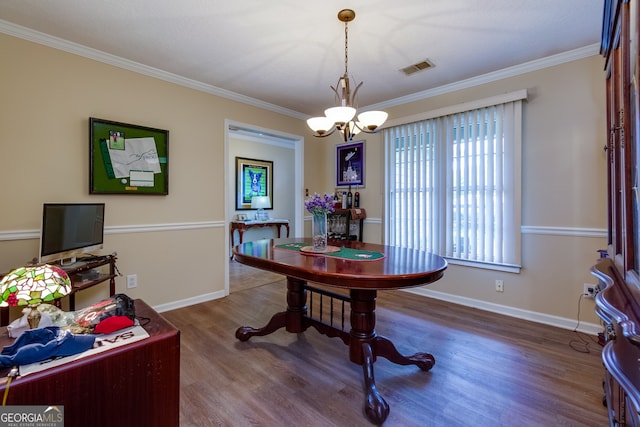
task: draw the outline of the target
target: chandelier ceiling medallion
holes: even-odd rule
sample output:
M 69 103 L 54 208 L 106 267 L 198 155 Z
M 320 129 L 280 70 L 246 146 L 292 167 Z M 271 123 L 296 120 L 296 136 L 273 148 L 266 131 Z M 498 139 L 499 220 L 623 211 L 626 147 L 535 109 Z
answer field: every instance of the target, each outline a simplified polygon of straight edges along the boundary
M 382 111 L 370 111 L 359 113 L 355 120 L 357 110 L 356 95 L 363 82 L 358 83 L 351 93 L 351 83 L 348 74 L 348 22 L 355 20 L 355 12 L 350 9 L 343 9 L 338 14 L 338 19 L 345 24 L 345 53 L 344 57 L 345 65 L 344 73 L 338 80 L 336 87 L 330 86 L 336 96 L 338 106 L 326 109 L 324 117 L 315 117 L 307 120 L 307 124 L 313 131 L 315 137 L 325 137 L 333 134 L 336 130 L 343 134 L 344 141 L 350 141 L 358 132 L 372 133 L 376 132 L 377 128 L 383 124 L 387 118 L 388 114 Z

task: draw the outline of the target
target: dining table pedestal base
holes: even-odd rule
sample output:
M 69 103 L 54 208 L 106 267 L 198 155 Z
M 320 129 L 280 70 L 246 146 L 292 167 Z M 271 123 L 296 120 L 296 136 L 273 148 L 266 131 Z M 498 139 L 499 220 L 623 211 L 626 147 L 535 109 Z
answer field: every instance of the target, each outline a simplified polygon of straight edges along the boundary
M 349 360 L 363 367 L 364 385 L 365 392 L 364 411 L 370 421 L 377 425 L 382 424 L 388 416 L 390 409 L 388 404 L 377 390 L 374 375 L 374 363 L 377 357 L 383 357 L 393 363 L 401 365 L 415 365 L 423 371 L 428 371 L 435 365 L 435 358 L 429 353 L 417 353 L 411 356 L 405 356 L 399 353 L 394 344 L 387 338 L 377 335 L 375 329 L 375 310 L 377 294 L 376 289 L 350 289 L 348 297 L 344 296 L 340 298 L 350 304 L 350 330 L 346 331 L 309 315 L 307 307 L 307 292 L 337 297 L 334 293 L 307 286 L 306 281 L 287 276 L 287 309 L 272 316 L 268 323 L 262 329 L 244 326 L 237 329 L 236 338 L 241 341 L 246 341 L 255 336 L 264 336 L 284 327 L 290 333 L 300 333 L 312 326 L 322 334 L 331 337 L 339 337 L 349 348 Z

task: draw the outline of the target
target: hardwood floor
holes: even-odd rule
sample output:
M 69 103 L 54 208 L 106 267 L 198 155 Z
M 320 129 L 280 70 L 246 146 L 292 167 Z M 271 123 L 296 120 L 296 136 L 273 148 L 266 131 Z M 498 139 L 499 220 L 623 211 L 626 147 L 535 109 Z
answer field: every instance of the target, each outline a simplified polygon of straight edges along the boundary
M 537 426 L 604 426 L 609 423 L 602 402 L 600 347 L 589 338 L 581 338 L 573 332 L 456 305 L 398 291 L 379 292 L 376 314 L 378 334 L 391 338 L 403 355 L 422 351 L 434 354 L 437 364 L 427 373 L 413 366 L 397 366 L 380 357 L 374 367 L 377 387 L 392 409 L 384 426 Z M 234 334 L 239 325 L 263 326 L 273 314 L 285 308 L 285 282 L 281 277 L 242 266 L 232 271 L 232 283 L 244 282 L 244 286 L 232 287 L 232 294 L 226 298 L 164 313 L 165 317 L 181 330 L 181 426 L 371 426 L 363 414 L 363 369 L 349 361 L 347 347 L 339 339 L 325 337 L 312 328 L 301 334 L 291 334 L 281 329 L 270 335 L 239 343 Z M 573 350 L 571 342 L 576 342 L 587 353 Z
M 270 283 L 283 280 L 283 276 L 278 274 L 265 271 L 249 267 L 239 263 L 232 259 L 229 264 L 230 288 L 230 293 L 238 292 L 242 290 L 249 289 Z

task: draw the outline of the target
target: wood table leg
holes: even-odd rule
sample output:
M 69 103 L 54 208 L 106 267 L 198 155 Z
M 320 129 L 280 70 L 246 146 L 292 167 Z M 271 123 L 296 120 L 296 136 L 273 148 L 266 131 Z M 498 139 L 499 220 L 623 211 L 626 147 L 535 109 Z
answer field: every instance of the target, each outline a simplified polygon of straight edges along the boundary
M 350 303 L 351 307 L 350 320 L 351 325 L 349 351 L 349 356 L 351 361 L 359 365 L 363 365 L 364 361 L 363 344 L 368 344 L 376 337 L 375 326 L 375 303 L 377 294 L 377 290 L 359 290 L 355 289 L 350 291 L 351 298 Z M 373 359 L 375 362 L 375 353 Z
M 365 405 L 364 410 L 366 415 L 374 424 L 380 425 L 387 419 L 390 409 L 388 404 L 376 389 L 374 374 L 373 368 L 374 358 L 370 345 L 364 342 L 362 346 L 364 358 L 363 368 L 365 392 Z
M 364 363 L 363 344 L 368 344 L 371 348 L 374 362 L 378 356 L 384 357 L 394 364 L 405 365 L 415 365 L 424 371 L 428 371 L 435 363 L 435 359 L 430 353 L 419 353 L 409 356 L 405 356 L 399 353 L 395 346 L 389 339 L 382 336 L 378 336 L 375 330 L 375 307 L 377 294 L 377 290 L 351 290 L 351 314 L 350 318 L 351 322 L 350 341 L 350 360 L 355 363 L 361 365 Z
M 379 393 L 376 388 L 373 368 L 375 360 L 379 356 L 383 357 L 396 364 L 403 365 L 415 365 L 424 371 L 428 371 L 435 363 L 434 357 L 427 353 L 417 353 L 411 356 L 403 356 L 389 339 L 377 335 L 375 329 L 375 305 L 377 294 L 377 290 L 359 290 L 355 289 L 350 291 L 351 301 L 351 329 L 349 337 L 349 349 L 350 361 L 363 366 L 365 394 L 365 412 L 370 421 L 376 424 L 382 424 L 387 417 L 390 409 L 388 404 Z
M 238 328 L 235 335 L 238 340 L 242 341 L 246 341 L 253 336 L 262 336 L 267 335 L 283 327 L 289 332 L 295 333 L 304 332 L 308 326 L 303 319 L 307 315 L 306 297 L 306 282 L 292 277 L 287 277 L 287 311 L 276 313 L 264 327 L 260 328 L 254 328 L 249 326 L 245 326 Z

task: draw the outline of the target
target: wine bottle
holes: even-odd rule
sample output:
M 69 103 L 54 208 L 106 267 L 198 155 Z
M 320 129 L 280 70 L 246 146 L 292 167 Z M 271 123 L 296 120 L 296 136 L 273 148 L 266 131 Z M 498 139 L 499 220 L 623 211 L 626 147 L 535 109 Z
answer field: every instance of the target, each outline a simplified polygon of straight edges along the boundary
M 357 190 L 354 195 L 354 206 L 355 208 L 359 208 L 360 206 L 360 194 Z
M 349 189 L 347 195 L 347 208 L 352 208 L 353 204 L 353 195 L 350 188 Z

